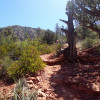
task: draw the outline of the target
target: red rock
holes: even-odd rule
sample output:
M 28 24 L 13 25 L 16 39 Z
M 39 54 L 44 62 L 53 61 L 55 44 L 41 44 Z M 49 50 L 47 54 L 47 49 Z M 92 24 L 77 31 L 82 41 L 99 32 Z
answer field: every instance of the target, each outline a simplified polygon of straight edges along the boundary
M 30 80 L 26 82 L 29 84 L 33 84 L 33 82 L 34 81 Z
M 37 79 L 34 77 L 30 77 L 30 80 L 35 81 Z
M 46 97 L 46 94 L 44 93 L 39 89 L 38 92 L 39 90 L 39 97 Z
M 61 97 L 59 98 L 57 99 L 59 100 L 65 100 Z
M 35 87 L 32 85 L 28 84 L 29 89 L 33 89 Z
M 51 80 L 54 82 L 58 84 L 61 84 L 63 82 L 63 78 L 60 76 L 56 76 L 58 77 L 55 77 Z
M 26 73 L 25 77 L 29 77 L 31 75 L 27 74 Z
M 41 79 L 38 75 L 36 78 L 37 83 L 38 82 L 42 80 Z
M 100 86 L 98 84 L 92 83 L 92 89 L 95 91 L 100 92 Z

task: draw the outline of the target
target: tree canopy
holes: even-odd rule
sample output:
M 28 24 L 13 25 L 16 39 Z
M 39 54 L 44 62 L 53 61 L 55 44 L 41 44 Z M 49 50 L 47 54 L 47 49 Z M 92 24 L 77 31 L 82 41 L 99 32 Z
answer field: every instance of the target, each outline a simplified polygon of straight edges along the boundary
M 73 2 L 74 14 L 74 18 L 80 22 L 78 23 L 80 23 L 86 27 L 91 29 L 99 34 L 100 37 L 100 28 L 98 26 L 99 21 L 100 23 L 99 19 L 100 21 L 100 1 L 98 0 L 74 0 Z

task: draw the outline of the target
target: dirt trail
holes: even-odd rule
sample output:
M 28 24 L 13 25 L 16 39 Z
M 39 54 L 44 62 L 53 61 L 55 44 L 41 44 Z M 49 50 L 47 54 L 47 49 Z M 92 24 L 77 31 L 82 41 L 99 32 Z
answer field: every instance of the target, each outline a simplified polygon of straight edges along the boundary
M 73 68 L 75 67 L 76 70 L 76 65 L 65 63 L 67 62 L 63 63 L 61 62 L 59 63 L 53 64 L 49 65 L 51 64 L 48 65 L 35 76 L 29 76 L 26 78 L 28 85 L 28 87 L 32 90 L 34 90 L 35 87 L 39 92 L 39 96 L 38 100 L 100 100 L 100 96 L 96 95 L 98 94 L 88 93 L 82 90 L 74 89 L 75 85 L 70 86 L 70 85 L 65 83 L 66 76 L 69 72 L 73 74 L 72 69 Z M 51 56 L 54 54 L 45 54 L 47 55 L 42 55 L 41 57 L 42 59 L 47 61 L 48 60 L 54 59 Z M 3 90 L 7 88 L 9 86 L 3 85 L 1 86 L 0 87 L 0 91 L 1 89 Z M 9 88 L 11 87 L 11 90 L 13 86 L 14 88 L 14 85 L 10 85 Z
M 74 66 L 70 64 L 69 65 L 67 64 L 62 67 L 63 63 L 59 63 L 57 64 L 47 65 L 41 73 L 40 75 L 41 76 L 37 76 L 39 80 L 39 77 L 41 78 L 40 79 L 37 84 L 39 90 L 41 91 L 39 97 L 40 95 L 39 100 L 100 100 L 99 96 L 95 95 L 96 94 L 86 93 L 86 92 L 75 89 L 72 87 L 71 87 L 65 83 L 64 82 L 65 77 L 66 79 L 65 73 L 67 72 L 68 74 L 67 69 L 67 68 L 71 68 Z M 50 60 L 49 57 L 50 59 L 50 54 L 47 54 L 40 57 L 43 58 L 44 60 L 48 60 L 46 59 Z

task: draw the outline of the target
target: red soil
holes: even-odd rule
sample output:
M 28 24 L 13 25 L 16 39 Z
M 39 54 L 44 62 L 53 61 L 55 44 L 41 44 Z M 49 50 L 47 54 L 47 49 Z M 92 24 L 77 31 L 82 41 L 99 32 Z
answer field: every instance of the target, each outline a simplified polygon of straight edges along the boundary
M 100 100 L 100 96 L 98 95 L 100 91 L 100 89 L 99 91 L 100 85 L 95 85 L 98 86 L 93 88 L 97 88 L 96 89 L 94 93 L 91 87 L 91 90 L 90 87 L 88 92 L 88 88 L 86 86 L 87 82 L 85 85 L 86 80 L 89 83 L 90 80 L 90 83 L 96 83 L 96 84 L 100 82 L 99 72 L 100 66 L 100 61 L 93 62 L 91 63 L 86 60 L 86 63 L 81 57 L 83 54 L 85 57 L 87 51 L 86 51 L 82 54 L 82 52 L 80 53 L 79 54 L 81 60 L 82 61 L 77 64 L 69 64 L 65 62 L 53 63 L 48 63 L 48 65 L 42 70 L 37 73 L 37 75 L 33 76 L 29 76 L 29 74 L 27 78 L 26 78 L 28 85 L 32 91 L 35 88 L 40 91 L 39 98 L 38 100 Z M 6 94 L 10 91 L 15 87 L 15 84 L 10 85 L 6 85 L 1 79 L 0 81 L 0 94 L 4 96 Z M 47 55 L 43 55 L 40 57 L 44 60 L 42 61 L 49 61 L 54 60 L 54 62 L 56 58 L 53 58 L 53 54 L 45 54 Z M 83 84 L 81 86 L 81 83 L 85 83 Z M 85 58 L 87 58 L 86 56 Z M 83 78 L 82 76 L 83 74 Z M 86 74 L 86 78 L 85 76 Z

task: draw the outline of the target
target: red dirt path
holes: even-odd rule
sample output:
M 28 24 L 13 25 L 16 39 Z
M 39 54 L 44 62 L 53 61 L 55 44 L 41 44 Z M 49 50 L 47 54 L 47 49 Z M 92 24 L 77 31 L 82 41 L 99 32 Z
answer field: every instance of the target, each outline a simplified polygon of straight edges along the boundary
M 29 85 L 27 85 L 31 88 L 29 89 L 33 89 L 35 88 L 40 91 L 39 98 L 38 100 L 100 100 L 100 97 L 96 94 L 92 93 L 88 93 L 82 90 L 77 89 L 73 88 L 76 86 L 74 84 L 71 88 L 71 86 L 66 84 L 63 79 L 67 78 L 66 77 L 65 74 L 67 73 L 65 72 L 71 71 L 75 66 L 76 65 L 66 63 L 66 62 L 61 63 L 51 64 L 48 65 L 35 76 L 28 76 L 30 77 L 26 78 L 27 82 Z M 9 85 L 4 84 L 2 80 L 0 80 L 0 93 L 3 95 L 7 94 L 10 91 L 15 87 L 15 84 Z M 51 60 L 51 58 L 50 57 L 54 54 L 45 54 L 47 55 L 42 55 L 41 57 L 44 61 Z M 83 66 L 87 67 L 86 66 L 88 67 L 90 65 Z

